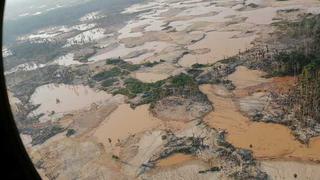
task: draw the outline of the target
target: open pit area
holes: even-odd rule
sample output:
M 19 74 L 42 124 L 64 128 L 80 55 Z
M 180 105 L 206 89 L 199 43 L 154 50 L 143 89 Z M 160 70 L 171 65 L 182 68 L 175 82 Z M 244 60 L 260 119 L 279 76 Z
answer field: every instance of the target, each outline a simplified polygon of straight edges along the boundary
M 307 128 L 294 119 L 287 102 L 288 97 L 296 86 L 298 78 L 290 75 L 278 76 L 271 73 L 272 67 L 268 60 L 274 60 L 272 54 L 283 49 L 288 50 L 298 43 L 278 31 L 281 23 L 298 22 L 303 16 L 313 17 L 320 14 L 320 0 L 147 0 L 127 5 L 117 12 L 121 22 L 111 23 L 108 18 L 114 18 L 114 14 L 96 10 L 85 14 L 78 19 L 77 23 L 44 28 L 19 37 L 15 45 L 7 45 L 3 53 L 7 59 L 5 72 L 12 109 L 25 146 L 35 166 L 44 179 L 162 179 L 238 179 L 245 180 L 250 179 L 269 180 L 304 179 L 317 180 L 320 175 L 320 123 Z M 44 43 L 53 50 L 46 54 L 41 51 L 18 62 L 19 55 L 17 50 L 20 45 L 26 44 L 38 47 Z

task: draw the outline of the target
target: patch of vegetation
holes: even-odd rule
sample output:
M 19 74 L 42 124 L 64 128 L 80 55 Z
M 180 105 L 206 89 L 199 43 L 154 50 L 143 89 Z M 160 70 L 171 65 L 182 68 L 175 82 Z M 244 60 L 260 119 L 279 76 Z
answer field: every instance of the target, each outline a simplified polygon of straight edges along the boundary
M 131 99 L 139 96 L 140 100 L 136 105 L 151 103 L 151 109 L 155 102 L 165 97 L 175 95 L 173 96 L 194 97 L 200 94 L 197 82 L 190 76 L 186 74 L 181 74 L 164 80 L 162 80 L 152 83 L 145 83 L 133 78 L 126 79 L 124 83 L 125 87 L 118 90 L 113 93 L 116 94 L 122 94 L 127 96 Z
M 101 85 L 104 87 L 108 87 L 113 86 L 115 82 L 124 80 L 124 83 L 127 88 L 123 88 L 116 91 L 116 93 L 122 94 L 126 95 L 131 98 L 135 97 L 138 94 L 144 92 L 150 92 L 153 87 L 157 88 L 157 86 L 162 83 L 161 82 L 153 83 L 142 83 L 142 82 L 132 78 L 128 78 L 126 75 L 130 74 L 130 72 L 135 71 L 139 69 L 143 66 L 148 67 L 152 67 L 162 62 L 163 61 L 157 62 L 149 62 L 141 64 L 134 64 L 127 62 L 120 58 L 114 58 L 110 59 L 106 59 L 106 65 L 113 65 L 114 67 L 109 70 L 98 73 L 93 76 L 92 79 L 99 82 L 102 81 Z M 154 93 L 149 93 L 152 94 L 156 94 Z
M 303 43 L 298 44 L 294 50 L 288 51 L 280 52 L 274 55 L 275 62 L 276 66 L 273 75 L 300 75 L 306 66 L 310 65 L 311 66 L 317 64 L 319 56 L 320 48 L 320 15 L 316 16 L 305 16 L 301 21 L 295 22 L 283 22 L 278 24 L 279 28 L 291 38 L 303 41 Z
M 307 16 L 302 19 L 302 21 L 298 22 L 294 22 L 290 24 L 292 34 L 290 34 L 294 37 L 311 38 L 312 38 L 315 43 L 318 43 L 320 42 L 320 15 L 316 15 L 318 16 L 311 17 Z M 315 45 L 317 44 L 313 44 Z
M 68 129 L 66 135 L 68 137 L 69 137 L 75 134 L 77 132 L 73 129 Z
M 299 78 L 296 94 L 297 97 L 296 100 L 295 106 L 298 107 L 296 112 L 296 116 L 305 124 L 303 125 L 309 127 L 312 123 L 311 119 L 316 121 L 316 122 L 320 123 L 320 57 L 317 57 L 317 58 L 303 68 L 303 70 Z
M 55 135 L 64 131 L 64 128 L 63 128 L 58 125 L 53 125 L 40 129 L 33 129 L 31 130 L 32 134 L 31 133 L 32 139 L 32 140 L 31 144 L 34 145 L 41 144 L 43 143 L 50 138 Z
M 171 82 L 171 86 L 179 88 L 193 87 L 198 85 L 196 83 L 191 76 L 184 74 L 180 74 L 180 75 L 172 77 Z
M 108 59 L 106 60 L 106 64 L 111 65 L 116 65 L 118 67 L 122 69 L 124 69 L 128 71 L 135 71 L 139 69 L 141 65 L 137 64 L 133 64 L 125 61 L 119 58 L 115 58 L 113 59 Z
M 227 64 L 234 63 L 238 61 L 239 61 L 239 59 L 235 57 L 231 57 L 218 61 L 220 63 Z
M 312 48 L 319 47 L 320 37 L 320 15 L 312 16 L 314 15 L 306 15 L 299 21 L 291 22 L 293 21 L 281 21 L 273 23 L 273 25 L 277 27 L 279 31 L 283 36 L 281 38 L 288 38 L 294 39 L 298 41 L 300 41 L 302 46 L 301 39 L 305 47 L 306 48 Z
M 138 70 L 140 67 L 140 65 L 139 64 L 135 64 L 127 63 L 125 64 L 121 64 L 123 65 L 119 66 L 120 68 L 125 69 L 131 72 L 134 71 Z
M 206 170 L 202 170 L 197 173 L 202 174 L 209 172 L 217 172 L 221 171 L 221 168 L 219 167 L 211 167 L 210 169 Z
M 192 69 L 188 69 L 187 72 L 187 73 L 193 77 L 194 78 L 198 76 L 203 72 L 205 72 L 201 69 L 193 68 Z
M 152 67 L 166 61 L 162 60 L 158 61 L 160 62 L 147 62 L 140 64 L 134 64 L 127 62 L 120 58 L 113 58 L 111 59 L 107 59 L 106 62 L 107 65 L 113 65 L 117 66 L 122 69 L 125 69 L 129 71 L 135 71 L 142 67 L 142 66 L 147 67 Z
M 202 64 L 196 63 L 194 64 L 190 67 L 195 68 L 201 68 L 208 67 L 211 65 L 209 64 Z
M 287 22 L 280 26 L 289 37 L 289 38 L 299 41 L 297 47 L 290 51 L 277 53 L 274 57 L 275 62 L 272 62 L 276 65 L 272 74 L 277 76 L 282 75 L 289 75 L 298 77 L 297 85 L 294 90 L 290 95 L 289 103 L 292 109 L 302 128 L 313 128 L 316 124 L 320 123 L 320 15 L 315 16 L 307 16 L 298 22 Z M 312 133 L 317 134 L 317 131 Z
M 119 76 L 123 74 L 125 74 L 127 73 L 121 70 L 121 69 L 117 67 L 114 67 L 109 70 L 105 71 L 95 74 L 92 78 L 93 79 L 96 81 L 100 81 L 110 78 Z
M 118 79 L 116 78 L 111 78 L 107 79 L 103 81 L 102 81 L 101 85 L 104 87 L 108 87 L 113 85 L 114 83 L 118 81 Z
M 310 63 L 312 63 L 315 58 L 314 54 L 306 55 L 303 52 L 299 51 L 292 51 L 290 52 L 281 52 L 277 54 L 274 56 L 277 66 L 272 73 L 275 76 L 295 75 L 299 75 L 302 71 L 304 67 L 308 65 Z
M 129 78 L 125 80 L 125 85 L 126 87 L 121 89 L 116 92 L 116 94 L 122 94 L 128 96 L 129 98 L 133 98 L 137 96 L 139 94 L 144 94 L 144 97 L 151 100 L 152 99 L 157 99 L 159 95 L 159 90 L 164 83 L 164 81 L 158 81 L 154 83 L 144 83 L 136 79 L 132 78 Z
M 106 62 L 107 65 L 118 65 L 123 63 L 127 63 L 125 61 L 119 58 L 109 58 L 111 59 L 107 59 Z
M 80 62 L 88 62 L 88 59 L 96 53 L 96 52 L 95 48 L 93 51 L 84 55 L 80 56 L 77 60 Z
M 112 155 L 112 158 L 116 160 L 119 160 L 119 157 L 115 155 Z
M 158 63 L 158 61 L 152 62 L 146 62 L 142 64 L 143 66 L 148 67 L 152 67 L 161 63 L 162 62 L 166 62 L 164 60 L 160 60 Z

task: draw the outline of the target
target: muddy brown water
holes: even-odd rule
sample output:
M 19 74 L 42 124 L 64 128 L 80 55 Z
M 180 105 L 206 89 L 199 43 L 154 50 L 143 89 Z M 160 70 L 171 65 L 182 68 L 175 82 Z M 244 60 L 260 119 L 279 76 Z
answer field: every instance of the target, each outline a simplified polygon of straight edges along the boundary
M 208 114 L 204 119 L 211 127 L 221 130 L 227 130 L 227 140 L 234 145 L 241 148 L 250 149 L 253 151 L 255 157 L 262 159 L 272 159 L 277 158 L 282 159 L 316 161 L 320 161 L 320 137 L 312 138 L 308 145 L 301 144 L 291 133 L 290 129 L 282 125 L 269 123 L 255 122 L 250 121 L 247 117 L 240 113 L 239 108 L 232 99 L 232 93 L 227 91 L 224 87 L 216 85 L 201 85 L 200 90 L 207 95 L 209 99 L 214 105 L 214 111 Z M 239 89 L 269 81 L 269 80 L 261 78 L 262 72 L 248 69 L 240 66 L 235 73 L 229 76 L 229 79 L 233 81 L 233 83 L 237 85 Z
M 309 145 L 304 145 L 297 141 L 291 133 L 290 129 L 282 125 L 267 123 L 253 122 L 239 112 L 238 108 L 231 98 L 224 94 L 219 93 L 218 91 L 223 91 L 220 86 L 204 85 L 200 87 L 201 91 L 207 95 L 210 101 L 212 101 L 216 110 L 206 116 L 204 120 L 212 127 L 218 129 L 227 131 L 227 140 L 234 145 L 241 148 L 250 149 L 253 151 L 255 157 L 263 159 L 270 159 L 277 158 L 307 160 L 315 161 L 320 160 L 320 138 L 312 138 Z
M 112 97 L 112 95 L 107 93 L 103 91 L 98 92 L 91 88 L 87 86 L 79 85 L 75 85 L 53 84 L 47 84 L 49 85 L 44 85 L 37 88 L 32 96 L 30 101 L 34 104 L 41 104 L 39 108 L 35 111 L 38 113 L 42 113 L 49 114 L 53 111 L 57 113 L 64 113 L 81 109 L 89 106 L 93 103 L 101 102 L 108 99 Z

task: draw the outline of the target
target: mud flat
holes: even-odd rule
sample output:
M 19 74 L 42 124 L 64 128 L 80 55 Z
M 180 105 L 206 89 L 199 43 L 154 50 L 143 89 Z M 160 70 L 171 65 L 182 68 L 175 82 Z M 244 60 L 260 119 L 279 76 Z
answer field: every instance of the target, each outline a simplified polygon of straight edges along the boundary
M 156 73 L 150 72 L 138 72 L 134 74 L 135 78 L 141 80 L 143 82 L 150 83 L 165 79 L 169 77 L 169 75 L 165 74 Z
M 102 122 L 113 112 L 117 109 L 119 105 L 124 103 L 125 99 L 125 97 L 121 95 L 116 95 L 107 100 L 100 104 L 93 103 L 90 107 L 90 108 L 80 110 L 72 112 L 72 114 L 69 114 L 65 116 L 60 120 L 58 121 L 61 123 L 65 122 L 69 124 L 68 125 L 69 129 L 71 129 L 75 130 L 75 135 L 78 136 L 82 136 L 83 134 L 87 136 L 86 132 L 88 132 L 89 136 L 91 136 L 91 131 L 99 126 L 101 122 Z
M 184 69 L 177 66 L 169 62 L 163 62 L 163 61 L 158 64 L 152 67 L 148 68 L 144 68 L 133 73 L 132 76 L 135 78 L 140 80 L 140 81 L 148 83 L 166 79 L 170 77 L 171 76 L 177 75 L 184 71 Z M 152 60 L 151 60 L 147 62 L 152 62 Z
M 273 20 L 276 15 L 277 9 L 278 8 L 270 7 L 265 7 L 267 8 L 262 8 L 254 10 L 242 12 L 242 15 L 249 18 L 246 19 L 247 24 L 248 23 L 259 24 L 270 24 L 275 21 Z
M 189 46 L 188 48 L 192 50 L 210 48 L 211 51 L 208 53 L 195 55 L 191 54 L 185 55 L 179 62 L 179 64 L 185 67 L 189 67 L 193 64 L 197 63 L 202 64 L 208 64 L 213 63 L 219 60 L 236 55 L 240 52 L 246 50 L 251 46 L 250 43 L 254 40 L 255 36 L 241 37 L 233 37 L 241 32 L 221 32 L 215 31 L 213 32 L 209 32 L 204 39 L 196 43 Z
M 147 130 L 149 130 L 159 125 L 160 121 L 152 116 L 152 114 L 148 111 L 149 105 L 144 105 L 140 106 L 135 109 L 132 109 L 129 104 L 123 104 L 118 107 L 111 115 L 106 118 L 104 122 L 96 129 L 93 135 L 98 141 L 102 143 L 108 148 L 111 144 L 117 144 L 118 140 L 122 140 L 126 138 L 131 135 Z M 107 142 L 109 137 L 111 139 L 111 143 Z
M 104 60 L 109 58 L 113 58 L 124 57 L 129 54 L 137 51 L 146 50 L 153 52 L 151 55 L 148 53 L 149 56 L 143 58 L 139 57 L 139 56 L 133 59 L 130 60 L 134 62 L 134 63 L 138 63 L 143 61 L 146 58 L 157 52 L 159 52 L 170 45 L 169 43 L 163 42 L 148 42 L 143 45 L 130 48 L 125 47 L 125 45 L 123 44 L 121 44 L 117 47 L 111 50 L 107 50 L 106 52 L 101 52 L 101 53 L 89 58 L 89 61 L 97 61 Z M 142 55 L 143 54 L 139 55 L 142 56 Z

